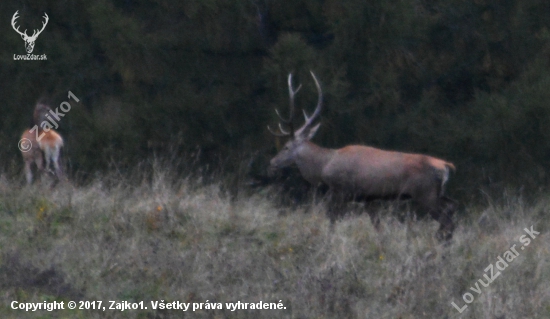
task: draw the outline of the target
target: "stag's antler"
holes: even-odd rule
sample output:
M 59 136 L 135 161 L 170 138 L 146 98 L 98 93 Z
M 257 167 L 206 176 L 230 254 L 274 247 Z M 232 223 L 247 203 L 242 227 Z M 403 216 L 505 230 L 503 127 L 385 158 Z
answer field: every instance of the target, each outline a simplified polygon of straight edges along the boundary
M 14 14 L 11 21 L 11 24 L 14 30 L 18 33 L 23 37 L 28 37 L 28 35 L 26 33 L 26 28 L 24 32 L 19 31 L 19 27 L 16 27 L 16 19 L 19 18 L 18 15 L 18 9 Z
M 279 127 L 280 132 L 273 131 L 268 125 L 269 131 L 273 134 L 277 136 L 289 136 L 287 135 L 294 136 L 294 130 L 293 121 L 295 110 L 295 104 L 294 102 L 295 98 L 295 94 L 300 90 L 302 86 L 300 84 L 297 89 L 293 89 L 292 78 L 292 73 L 289 73 L 288 79 L 289 101 L 290 106 L 289 115 L 288 119 L 283 118 L 279 112 L 276 108 L 275 111 L 278 116 L 280 120 Z M 289 126 L 290 132 L 283 129 L 282 125 L 283 123 Z
M 42 26 L 41 30 L 36 30 L 38 29 L 33 30 L 33 35 L 29 37 L 26 32 L 26 28 L 24 32 L 19 31 L 19 27 L 16 27 L 16 19 L 19 18 L 18 13 L 18 9 L 14 15 L 13 15 L 11 23 L 14 30 L 21 35 L 24 39 L 27 38 L 36 38 L 43 31 L 49 20 L 49 18 L 47 14 L 45 12 L 43 18 L 45 18 L 45 22 L 42 22 L 43 26 Z
M 308 131 L 315 120 L 320 114 L 322 107 L 322 90 L 318 80 L 315 75 L 312 71 L 310 71 L 315 83 L 318 93 L 318 102 L 316 108 L 311 116 L 308 116 L 304 109 L 303 112 L 305 118 L 305 122 L 303 126 L 296 131 L 294 130 L 293 121 L 295 111 L 295 107 L 294 103 L 295 95 L 301 88 L 300 84 L 297 89 L 294 89 L 292 83 L 292 73 L 289 74 L 288 78 L 288 82 L 290 105 L 290 110 L 288 120 L 282 117 L 277 109 L 275 110 L 281 122 L 279 124 L 279 132 L 274 131 L 268 126 L 269 131 L 273 134 L 277 136 L 298 136 Z M 282 122 L 290 127 L 290 132 L 283 129 Z
M 315 120 L 320 114 L 322 107 L 322 97 L 323 99 L 322 90 L 318 80 L 315 75 L 311 70 L 310 72 L 314 80 L 318 93 L 318 102 L 316 107 L 312 115 L 308 116 L 304 109 L 303 112 L 305 118 L 305 122 L 303 126 L 296 131 L 295 135 L 300 135 L 309 130 L 309 129 Z
M 38 37 L 39 34 L 41 34 L 47 24 L 49 20 L 49 18 L 47 14 L 45 12 L 43 18 L 45 18 L 45 21 L 41 23 L 43 24 L 43 25 L 40 31 L 36 30 L 33 31 L 33 36 L 32 34 L 31 38 L 35 38 Z

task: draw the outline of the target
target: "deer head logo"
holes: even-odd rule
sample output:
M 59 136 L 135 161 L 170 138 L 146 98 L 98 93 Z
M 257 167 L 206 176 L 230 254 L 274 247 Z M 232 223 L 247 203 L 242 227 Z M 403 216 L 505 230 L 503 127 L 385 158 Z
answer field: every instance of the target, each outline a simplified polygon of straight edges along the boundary
M 15 11 L 17 12 L 13 15 L 11 23 L 14 30 L 21 35 L 22 38 L 25 42 L 25 46 L 27 53 L 32 53 L 33 50 L 35 45 L 35 42 L 38 36 L 43 31 L 49 20 L 48 14 L 44 13 L 44 17 L 42 17 L 46 20 L 42 23 L 42 29 L 40 30 L 34 30 L 32 36 L 28 36 L 26 32 L 27 30 L 23 32 L 19 31 L 19 27 L 16 27 L 16 20 L 18 17 L 18 11 Z

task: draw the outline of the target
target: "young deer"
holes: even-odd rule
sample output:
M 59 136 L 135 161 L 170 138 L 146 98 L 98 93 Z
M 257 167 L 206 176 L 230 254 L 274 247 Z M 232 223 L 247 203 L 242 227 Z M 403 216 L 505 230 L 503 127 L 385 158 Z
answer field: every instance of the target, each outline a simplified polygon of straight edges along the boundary
M 45 116 L 51 111 L 50 107 L 42 103 L 38 103 L 35 108 L 33 115 L 33 122 L 34 126 L 24 131 L 20 141 L 20 147 L 25 164 L 25 174 L 28 185 L 32 183 L 33 179 L 32 164 L 36 165 L 38 174 L 42 174 L 44 170 L 51 172 L 50 167 L 50 162 L 53 166 L 53 172 L 58 180 L 62 180 L 63 176 L 60 164 L 60 152 L 63 145 L 63 139 L 59 134 L 44 123 L 50 124 Z

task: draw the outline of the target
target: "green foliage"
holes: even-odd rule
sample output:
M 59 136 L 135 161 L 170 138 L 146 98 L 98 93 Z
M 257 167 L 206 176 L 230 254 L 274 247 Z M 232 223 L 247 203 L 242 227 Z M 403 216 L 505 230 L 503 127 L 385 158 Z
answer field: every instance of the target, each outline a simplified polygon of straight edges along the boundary
M 159 0 L 71 2 L 63 5 L 47 0 L 22 5 L 9 2 L 0 3 L 0 21 L 9 21 L 16 10 L 20 12 L 19 25 L 30 30 L 40 25 L 43 11 L 51 17 L 48 25 L 36 42 L 35 53 L 48 55 L 48 61 L 14 61 L 12 55 L 25 53 L 22 41 L 15 32 L 8 32 L 0 40 L 3 48 L 0 93 L 3 97 L 0 139 L 3 170 L 17 173 L 20 169 L 17 141 L 28 123 L 35 102 L 42 97 L 49 97 L 54 108 L 66 99 L 69 89 L 81 99 L 61 122 L 59 130 L 66 140 L 65 157 L 72 174 L 86 176 L 114 165 L 124 170 L 150 154 L 177 156 L 201 154 L 197 160 L 202 164 L 218 163 L 219 159 L 243 158 L 242 154 L 270 153 L 275 143 L 264 127 L 277 121 L 273 108 L 279 108 L 283 114 L 288 102 L 286 78 L 290 71 L 304 88 L 297 97 L 297 107 L 310 110 L 316 102 L 315 88 L 309 76 L 309 70 L 315 71 L 322 83 L 324 95 L 323 125 L 315 141 L 325 146 L 336 147 L 352 143 L 364 143 L 383 148 L 437 155 L 458 164 L 457 185 L 464 189 L 477 189 L 481 183 L 496 185 L 523 185 L 532 188 L 547 184 L 545 169 L 550 159 L 550 149 L 545 128 L 550 113 L 547 106 L 549 19 L 550 4 L 546 1 L 415 1 L 320 1 L 304 0 L 289 2 L 263 0 L 247 1 L 195 0 L 176 3 Z M 243 166 L 237 162 L 227 165 L 236 170 Z

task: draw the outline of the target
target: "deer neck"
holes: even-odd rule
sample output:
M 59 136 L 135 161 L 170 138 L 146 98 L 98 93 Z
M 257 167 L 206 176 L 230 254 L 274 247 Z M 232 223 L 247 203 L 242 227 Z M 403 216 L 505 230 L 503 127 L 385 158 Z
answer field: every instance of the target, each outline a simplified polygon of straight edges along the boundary
M 335 150 L 321 147 L 307 140 L 298 150 L 295 161 L 302 175 L 307 181 L 316 186 L 322 182 L 322 173 L 323 169 L 333 156 L 335 154 Z

